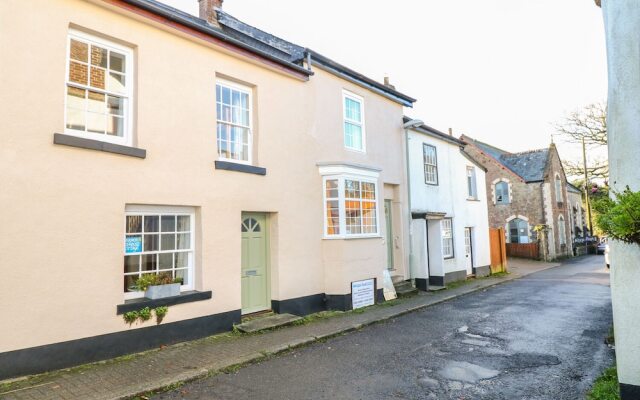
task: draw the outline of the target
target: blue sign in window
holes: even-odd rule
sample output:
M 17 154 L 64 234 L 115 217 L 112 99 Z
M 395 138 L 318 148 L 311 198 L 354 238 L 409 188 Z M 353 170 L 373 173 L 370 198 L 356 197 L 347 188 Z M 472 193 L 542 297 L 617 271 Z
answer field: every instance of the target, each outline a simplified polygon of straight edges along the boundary
M 125 242 L 125 252 L 126 254 L 133 253 L 137 253 L 142 252 L 142 237 L 140 236 L 127 236 Z

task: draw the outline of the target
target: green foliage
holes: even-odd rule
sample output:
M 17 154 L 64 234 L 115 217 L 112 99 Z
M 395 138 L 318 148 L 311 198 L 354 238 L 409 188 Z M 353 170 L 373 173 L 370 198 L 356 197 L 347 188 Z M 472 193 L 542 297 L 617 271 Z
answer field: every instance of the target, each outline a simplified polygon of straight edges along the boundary
M 123 314 L 123 318 L 124 320 L 127 324 L 131 325 L 139 318 L 139 314 L 138 311 L 131 311 Z
M 148 307 L 146 307 L 138 311 L 138 314 L 141 321 L 146 321 L 150 319 L 151 317 L 151 309 Z
M 614 192 L 614 199 L 608 198 L 604 198 L 594 203 L 594 208 L 598 213 L 596 220 L 599 227 L 605 234 L 614 239 L 622 241 L 626 243 L 633 243 L 640 244 L 640 192 L 633 192 L 628 187 L 622 192 Z
M 615 365 L 604 371 L 602 375 L 595 381 L 593 387 L 586 397 L 590 400 L 620 400 L 617 372 Z
M 168 312 L 168 307 L 166 306 L 162 306 L 155 308 L 155 312 L 157 324 L 160 324 Z
M 148 321 L 152 315 L 152 311 L 155 312 L 157 323 L 160 324 L 168 312 L 168 306 L 161 306 L 152 310 L 148 307 L 139 310 L 127 312 L 123 314 L 123 319 L 127 324 L 131 325 L 138 320 L 142 322 Z
M 166 284 L 178 283 L 182 284 L 184 279 L 180 277 L 174 278 L 168 273 L 161 273 L 159 274 L 146 274 L 137 279 L 135 283 L 135 289 L 139 291 L 146 291 L 149 286 L 165 285 Z

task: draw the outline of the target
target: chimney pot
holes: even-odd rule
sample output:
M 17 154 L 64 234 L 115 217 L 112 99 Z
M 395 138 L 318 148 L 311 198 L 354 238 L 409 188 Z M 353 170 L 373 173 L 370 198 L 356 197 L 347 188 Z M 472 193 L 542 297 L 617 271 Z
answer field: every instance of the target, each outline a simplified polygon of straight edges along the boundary
M 453 130 L 450 126 L 450 128 L 448 128 L 449 135 L 452 136 L 453 136 Z
M 385 76 L 384 79 L 384 86 L 385 86 L 393 90 L 395 90 L 395 86 L 390 83 L 390 80 L 388 76 Z
M 222 5 L 224 0 L 199 0 L 199 18 L 206 20 L 210 24 L 217 26 L 219 26 L 217 18 L 217 13 L 216 9 L 222 9 Z

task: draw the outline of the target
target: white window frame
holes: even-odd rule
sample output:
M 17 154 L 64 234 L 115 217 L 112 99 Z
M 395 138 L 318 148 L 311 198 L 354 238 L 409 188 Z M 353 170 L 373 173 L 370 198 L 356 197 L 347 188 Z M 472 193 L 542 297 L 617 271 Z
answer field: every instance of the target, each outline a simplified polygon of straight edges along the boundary
M 494 184 L 493 191 L 494 189 L 494 204 L 500 205 L 504 205 L 512 203 L 511 202 L 511 188 L 509 182 L 505 180 L 500 180 Z M 506 186 L 507 194 L 506 192 L 506 197 L 505 199 L 505 194 L 503 192 L 503 199 L 501 202 L 498 198 L 498 195 L 497 190 L 499 185 L 502 186 L 502 185 Z
M 476 171 L 475 167 L 471 166 L 466 166 L 467 188 L 467 200 L 478 200 L 477 181 L 476 175 Z M 471 193 L 469 193 L 469 183 L 471 183 Z M 471 182 L 468 181 L 471 180 Z
M 442 241 L 442 253 L 443 259 L 452 259 L 455 257 L 454 238 L 454 229 L 453 218 L 443 218 L 440 222 L 441 233 Z M 450 245 L 451 253 L 447 254 L 446 255 L 444 251 L 445 247 L 445 240 L 450 240 Z M 450 226 L 448 228 L 444 226 L 447 221 Z M 449 235 L 445 237 L 445 233 L 448 229 Z
M 220 120 L 220 114 L 219 116 L 216 110 L 216 148 L 218 160 L 240 164 L 251 165 L 253 164 L 253 147 L 254 135 L 253 120 L 254 116 L 253 103 L 253 88 L 228 80 L 220 78 L 217 78 L 215 83 L 216 87 L 214 88 L 216 95 L 216 107 L 218 102 L 217 93 L 217 86 L 219 85 L 248 94 L 249 116 L 249 126 L 238 125 L 231 122 Z M 248 138 L 247 155 L 248 160 L 239 160 L 231 158 L 227 158 L 222 156 L 218 147 L 218 140 L 217 131 L 219 122 L 220 123 L 249 129 Z
M 344 239 L 367 238 L 381 238 L 380 227 L 380 205 L 380 191 L 377 172 L 361 170 L 354 168 L 338 166 L 327 166 L 319 168 L 322 176 L 323 204 L 323 239 Z M 376 232 L 371 233 L 349 234 L 346 233 L 346 213 L 344 187 L 345 187 L 345 180 L 353 180 L 361 182 L 371 183 L 375 185 L 375 194 Z M 328 234 L 327 217 L 327 209 L 326 205 L 328 200 L 326 194 L 326 182 L 329 180 L 338 180 L 339 222 L 339 234 Z
M 65 76 L 64 95 L 64 130 L 65 134 L 83 138 L 90 139 L 122 145 L 131 146 L 133 142 L 133 112 L 135 76 L 133 54 L 133 49 L 118 44 L 103 38 L 96 36 L 74 29 L 70 29 L 67 36 Z M 112 136 L 106 134 L 99 134 L 86 131 L 81 131 L 67 128 L 67 95 L 69 86 L 85 90 L 89 90 L 97 92 L 124 98 L 124 102 L 123 117 L 124 121 L 123 126 L 124 131 L 122 137 Z M 85 85 L 69 81 L 71 41 L 73 39 L 86 43 L 93 44 L 121 53 L 125 56 L 125 78 L 126 92 L 123 94 L 95 88 L 89 86 L 90 80 L 90 72 L 88 74 L 88 78 L 89 82 Z M 90 71 L 90 60 L 91 55 L 89 52 L 89 59 L 88 63 Z M 104 78 L 107 79 L 107 73 Z
M 346 90 L 342 90 L 342 95 L 343 124 L 343 144 L 346 149 L 357 152 L 366 153 L 366 138 L 365 119 L 365 115 L 364 98 Z M 360 126 L 362 138 L 361 139 L 362 144 L 362 148 L 347 146 L 345 141 L 346 135 L 345 124 L 347 123 Z M 347 118 L 346 107 L 346 98 L 356 102 L 360 103 L 360 109 L 361 121 L 352 120 Z
M 190 237 L 191 241 L 189 251 L 193 254 L 189 258 L 188 275 L 187 284 L 180 286 L 181 292 L 194 290 L 195 286 L 196 248 L 195 210 L 191 207 L 165 206 L 142 206 L 128 205 L 125 210 L 125 215 L 123 219 L 123 231 L 122 235 L 123 239 L 122 246 L 124 264 L 124 257 L 130 255 L 140 255 L 145 254 L 144 247 L 142 252 L 130 253 L 126 253 L 125 249 L 126 243 L 127 229 L 126 224 L 127 220 L 127 216 L 146 215 L 190 215 Z M 144 298 L 144 292 L 124 292 L 124 300 L 140 298 Z M 124 279 L 125 273 L 121 270 L 121 279 Z M 161 217 L 159 223 L 159 230 L 161 230 Z M 152 253 L 162 253 L 162 251 L 155 251 Z M 168 252 L 174 253 L 177 251 L 169 251 Z
M 423 143 L 423 165 L 425 184 L 432 185 L 439 185 L 438 166 L 438 158 L 437 147 L 431 144 L 427 143 Z M 432 148 L 434 153 L 434 157 L 435 163 L 428 163 L 427 160 L 426 148 Z M 435 170 L 434 174 L 435 180 L 430 181 L 427 177 L 427 167 L 431 167 Z

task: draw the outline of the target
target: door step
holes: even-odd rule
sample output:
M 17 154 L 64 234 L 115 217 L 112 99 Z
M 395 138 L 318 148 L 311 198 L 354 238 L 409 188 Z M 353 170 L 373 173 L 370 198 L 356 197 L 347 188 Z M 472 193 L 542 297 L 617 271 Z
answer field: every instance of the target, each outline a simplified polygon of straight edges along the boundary
M 289 325 L 297 321 L 302 319 L 302 317 L 290 314 L 275 314 L 266 316 L 255 318 L 235 326 L 240 331 L 246 333 L 254 333 L 266 330 Z
M 396 291 L 397 296 L 400 297 L 405 297 L 413 295 L 418 293 L 417 289 L 413 287 L 410 281 L 401 281 L 397 282 L 394 282 L 394 287 Z
M 437 291 L 446 289 L 446 287 L 444 286 L 429 285 L 428 287 L 428 291 Z

